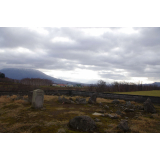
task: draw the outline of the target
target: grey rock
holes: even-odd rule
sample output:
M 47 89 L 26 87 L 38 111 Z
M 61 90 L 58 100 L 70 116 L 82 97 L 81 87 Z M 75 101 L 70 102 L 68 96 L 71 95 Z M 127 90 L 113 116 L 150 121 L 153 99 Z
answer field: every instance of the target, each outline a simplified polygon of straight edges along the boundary
M 144 105 L 144 110 L 145 112 L 154 113 L 156 112 L 155 108 L 151 102 L 151 100 L 149 98 L 144 102 L 143 107 Z
M 89 98 L 88 102 L 89 104 L 93 104 L 96 103 L 97 93 L 95 93 Z
M 109 109 L 109 106 L 105 105 L 104 104 L 104 109 Z
M 119 116 L 115 115 L 108 114 L 108 117 L 112 119 L 117 119 L 118 117 Z
M 100 122 L 100 119 L 96 118 L 95 117 L 95 122 Z
M 79 103 L 82 104 L 87 104 L 86 99 L 84 98 L 80 99 L 79 98 Z
M 117 127 L 123 131 L 126 132 L 130 130 L 128 124 L 129 123 L 125 120 L 121 120 Z
M 127 101 L 125 105 L 127 106 L 125 107 L 132 107 L 132 105 L 130 101 Z
M 62 99 L 59 95 L 58 100 L 59 102 L 65 104 L 71 104 L 71 101 L 70 100 L 65 98 L 64 96 Z
M 134 109 L 130 109 L 126 108 L 123 110 L 126 112 L 134 112 Z
M 69 126 L 74 129 L 87 132 L 93 132 L 96 127 L 96 125 L 94 121 L 91 117 L 87 116 L 77 116 L 75 117 L 69 121 Z
M 120 111 L 118 110 L 117 109 L 116 114 L 121 116 L 122 115 L 124 114 Z
M 106 113 L 106 111 L 104 110 L 101 110 L 97 112 L 101 113 Z
M 139 111 L 140 110 L 144 110 L 144 106 L 138 106 Z

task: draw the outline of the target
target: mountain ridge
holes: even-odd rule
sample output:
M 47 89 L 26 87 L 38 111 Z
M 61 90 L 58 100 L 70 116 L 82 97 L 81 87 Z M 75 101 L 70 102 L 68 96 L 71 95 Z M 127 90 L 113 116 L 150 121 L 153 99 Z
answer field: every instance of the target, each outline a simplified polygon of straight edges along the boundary
M 0 70 L 0 72 L 5 74 L 5 76 L 12 79 L 16 79 L 20 80 L 24 78 L 35 78 L 48 79 L 53 81 L 53 83 L 68 84 L 66 83 L 75 84 L 82 84 L 84 83 L 72 82 L 68 81 L 52 77 L 40 71 L 33 69 L 28 69 L 12 68 L 4 68 Z

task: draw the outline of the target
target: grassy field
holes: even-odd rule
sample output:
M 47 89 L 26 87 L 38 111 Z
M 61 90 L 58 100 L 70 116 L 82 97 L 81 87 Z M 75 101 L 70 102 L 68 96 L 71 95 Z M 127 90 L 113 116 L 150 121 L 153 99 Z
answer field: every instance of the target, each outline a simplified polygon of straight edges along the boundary
M 120 94 L 124 94 L 137 95 L 150 96 L 155 96 L 160 97 L 160 90 L 154 90 L 150 91 L 142 91 L 128 92 L 115 92 L 113 93 Z
M 100 122 L 96 122 L 97 129 L 96 127 L 95 133 L 121 133 L 122 131 L 117 128 L 117 126 L 121 120 L 127 118 L 130 129 L 129 133 L 160 133 L 160 115 L 159 117 L 160 109 L 160 105 L 154 105 L 157 111 L 157 114 L 145 113 L 137 109 L 135 112 L 128 113 L 121 110 L 124 116 L 120 116 L 116 119 L 112 119 L 107 116 L 97 116 L 92 114 L 96 112 L 107 114 L 115 114 L 117 110 L 120 110 L 120 106 L 122 106 L 126 103 L 124 100 L 120 100 L 120 105 L 114 105 L 110 99 L 97 98 L 97 103 L 93 105 L 88 104 L 84 105 L 78 104 L 63 104 L 58 102 L 58 96 L 53 96 L 45 95 L 44 100 L 44 105 L 45 109 L 39 110 L 32 109 L 30 104 L 27 101 L 27 96 L 24 96 L 24 99 L 16 100 L 16 95 L 10 97 L 8 96 L 0 96 L 0 132 L 3 133 L 83 133 L 72 129 L 68 126 L 69 120 L 79 115 L 86 115 L 90 116 L 94 120 L 96 118 L 100 119 Z M 99 104 L 100 102 L 104 105 L 108 105 L 109 109 L 102 108 Z M 131 101 L 132 104 L 137 105 L 142 105 L 142 104 Z M 73 101 L 80 96 L 72 97 Z M 85 97 L 87 101 L 90 97 Z M 66 99 L 70 97 L 65 96 Z

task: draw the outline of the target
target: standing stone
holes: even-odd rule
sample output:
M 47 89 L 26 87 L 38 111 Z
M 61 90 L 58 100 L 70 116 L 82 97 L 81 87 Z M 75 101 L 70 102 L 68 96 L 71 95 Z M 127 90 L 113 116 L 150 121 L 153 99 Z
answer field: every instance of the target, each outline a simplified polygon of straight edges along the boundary
M 42 108 L 43 108 L 44 95 L 44 91 L 40 89 L 35 90 L 33 91 L 32 102 L 32 107 L 35 108 L 39 108 L 37 109 Z
M 88 102 L 89 104 L 93 104 L 96 103 L 97 94 L 95 93 L 89 98 Z
M 144 105 L 144 111 L 146 112 L 155 113 L 156 112 L 155 108 L 151 102 L 152 101 L 148 98 L 144 103 L 143 107 Z

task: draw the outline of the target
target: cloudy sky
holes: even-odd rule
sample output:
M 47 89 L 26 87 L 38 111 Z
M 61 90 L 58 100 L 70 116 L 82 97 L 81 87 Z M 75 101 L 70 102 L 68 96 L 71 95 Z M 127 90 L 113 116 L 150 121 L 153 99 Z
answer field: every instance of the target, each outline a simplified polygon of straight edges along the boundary
M 5 68 L 27 68 L 39 70 L 53 77 L 75 82 L 90 83 L 95 83 L 101 79 L 107 82 L 119 81 L 136 82 L 142 81 L 142 83 L 146 83 L 159 82 L 160 80 L 160 28 L 121 28 L 117 27 L 107 28 L 75 28 L 71 27 L 69 28 L 65 27 L 59 28 L 40 28 L 4 27 L 6 28 L 0 27 L 0 69 Z

